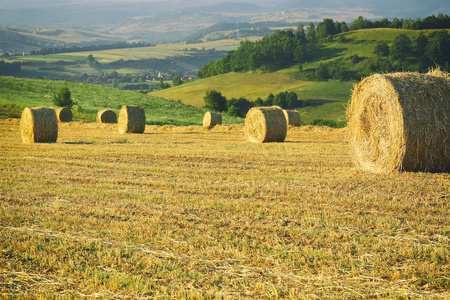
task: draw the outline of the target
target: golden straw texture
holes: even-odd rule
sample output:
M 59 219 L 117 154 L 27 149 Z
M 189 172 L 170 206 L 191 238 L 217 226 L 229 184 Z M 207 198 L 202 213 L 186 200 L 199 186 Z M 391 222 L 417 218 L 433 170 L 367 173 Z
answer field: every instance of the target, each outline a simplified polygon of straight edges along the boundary
M 70 109 L 66 107 L 59 107 L 55 109 L 56 115 L 59 122 L 71 122 L 73 117 L 72 113 Z
M 203 126 L 208 127 L 213 127 L 217 125 L 221 125 L 222 123 L 222 115 L 217 113 L 207 112 L 206 112 L 203 119 Z
M 427 74 L 406 73 L 376 74 L 365 79 L 355 86 L 348 109 L 348 125 L 349 143 L 354 161 L 361 169 L 376 173 L 386 173 L 403 170 L 407 171 L 444 172 L 450 170 L 450 160 L 449 156 L 450 142 L 449 132 L 450 128 L 450 82 L 448 74 L 440 71 L 433 71 Z
M 58 122 L 55 110 L 52 108 L 36 107 L 38 108 L 25 108 L 22 114 L 20 122 L 21 133 L 22 139 L 24 143 L 52 142 L 56 142 L 58 135 Z
M 300 113 L 296 111 L 292 110 L 283 110 L 287 123 L 288 126 L 300 126 L 301 124 L 301 120 Z
M 143 109 L 136 106 L 128 105 L 124 105 L 121 109 L 119 113 L 118 125 L 118 129 L 120 134 L 131 133 L 143 133 L 145 129 L 145 112 Z
M 277 106 L 273 106 L 271 107 L 255 107 L 249 110 L 245 119 L 245 135 L 248 141 L 257 143 L 272 142 L 284 142 L 287 132 L 287 124 L 285 116 L 281 108 Z
M 99 123 L 117 123 L 117 116 L 115 112 L 111 110 L 107 109 L 103 109 L 99 111 L 98 111 L 96 120 L 98 124 Z

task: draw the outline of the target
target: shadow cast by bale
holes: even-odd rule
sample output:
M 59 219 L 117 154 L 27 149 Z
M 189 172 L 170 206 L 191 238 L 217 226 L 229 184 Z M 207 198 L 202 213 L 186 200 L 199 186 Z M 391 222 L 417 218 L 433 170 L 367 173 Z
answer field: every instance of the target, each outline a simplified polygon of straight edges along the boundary
M 64 144 L 68 144 L 81 145 L 92 145 L 96 143 L 94 142 L 90 142 L 80 141 L 77 141 L 73 142 L 64 142 Z

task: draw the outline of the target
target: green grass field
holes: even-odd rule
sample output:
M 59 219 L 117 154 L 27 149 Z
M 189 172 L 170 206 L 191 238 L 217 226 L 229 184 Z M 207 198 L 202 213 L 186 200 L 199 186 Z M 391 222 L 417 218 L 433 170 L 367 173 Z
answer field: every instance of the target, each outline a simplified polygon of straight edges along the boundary
M 79 104 L 73 108 L 74 114 L 74 120 L 94 122 L 96 117 L 96 113 L 101 109 L 110 109 L 118 113 L 120 109 L 123 105 L 138 105 L 143 107 L 146 112 L 146 120 L 147 124 L 157 124 L 162 125 L 166 124 L 179 125 L 201 125 L 205 110 L 200 108 L 183 104 L 178 102 L 165 100 L 157 97 L 132 91 L 124 91 L 116 89 L 93 85 L 63 81 L 54 81 L 23 79 L 18 79 L 6 77 L 0 77 L 0 116 L 7 117 L 20 117 L 20 114 L 24 107 L 36 107 L 43 106 L 54 107 L 51 99 L 53 94 L 62 86 L 67 86 L 71 91 L 73 100 Z M 224 115 L 223 120 L 224 124 L 234 124 L 243 122 L 243 118 L 231 117 Z
M 297 109 L 300 113 L 303 124 L 311 124 L 314 120 L 319 119 L 335 121 L 342 126 L 346 124 L 346 108 L 350 99 L 353 86 L 353 82 L 328 81 L 326 82 L 314 82 L 310 85 L 309 85 L 293 90 L 298 93 L 299 99 L 306 100 L 306 107 Z

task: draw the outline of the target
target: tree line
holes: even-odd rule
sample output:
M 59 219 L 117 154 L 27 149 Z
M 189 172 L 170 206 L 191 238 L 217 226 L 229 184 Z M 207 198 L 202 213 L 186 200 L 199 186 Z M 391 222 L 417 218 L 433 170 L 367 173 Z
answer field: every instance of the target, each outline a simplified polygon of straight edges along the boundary
M 72 53 L 76 52 L 95 51 L 105 50 L 118 49 L 132 48 L 145 47 L 153 46 L 152 44 L 143 42 L 134 42 L 130 43 L 124 42 L 117 42 L 112 44 L 105 44 L 91 45 L 83 46 L 61 47 L 43 48 L 39 50 L 34 50 L 30 51 L 30 55 L 42 55 L 62 53 Z
M 245 117 L 248 111 L 253 107 L 266 106 L 270 106 L 274 105 L 282 107 L 284 109 L 292 109 L 305 106 L 304 101 L 300 100 L 295 92 L 291 91 L 280 92 L 275 95 L 271 93 L 266 99 L 258 98 L 252 102 L 243 97 L 238 99 L 234 98 L 227 100 L 225 96 L 223 96 L 221 92 L 214 90 L 208 90 L 204 98 L 205 102 L 204 108 L 206 108 L 218 112 L 226 112 L 229 116 Z
M 211 62 L 202 67 L 197 74 L 197 78 L 204 78 L 226 73 L 231 72 L 242 72 L 253 71 L 259 69 L 267 71 L 274 71 L 292 65 L 293 62 L 302 63 L 308 58 L 308 51 L 305 33 L 298 31 L 295 35 L 292 29 L 284 31 L 277 30 L 273 35 L 264 37 L 260 40 L 253 42 L 247 40 L 241 41 L 240 46 L 237 50 L 229 51 L 225 57 L 215 62 Z
M 425 17 L 424 19 L 406 19 L 406 20 L 395 18 L 391 21 L 385 18 L 381 20 L 376 21 L 372 21 L 365 19 L 361 16 L 354 20 L 352 24 L 349 26 L 349 30 L 353 30 L 375 28 L 384 28 L 407 29 L 417 30 L 428 29 L 443 29 L 450 28 L 450 18 L 447 14 L 445 15 L 441 13 L 437 16 L 433 15 Z

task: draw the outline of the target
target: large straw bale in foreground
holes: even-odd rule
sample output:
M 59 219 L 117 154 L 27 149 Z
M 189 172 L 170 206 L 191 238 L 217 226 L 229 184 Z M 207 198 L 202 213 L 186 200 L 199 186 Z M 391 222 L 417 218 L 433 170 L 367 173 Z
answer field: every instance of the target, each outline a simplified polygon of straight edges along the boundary
M 206 112 L 203 119 L 203 126 L 208 127 L 213 127 L 217 125 L 221 125 L 222 123 L 222 115 L 218 113 Z
M 111 110 L 107 109 L 103 109 L 99 111 L 98 111 L 96 119 L 97 123 L 117 123 L 117 116 L 115 112 Z
M 355 86 L 348 111 L 348 123 L 349 143 L 355 163 L 364 170 L 379 173 L 386 173 L 400 170 L 432 172 L 450 171 L 450 158 L 449 154 L 450 146 L 450 82 L 448 74 L 438 71 L 433 71 L 427 74 L 409 73 L 376 74 L 367 78 Z
M 131 133 L 143 133 L 145 129 L 145 111 L 141 108 L 131 105 L 124 105 L 121 109 L 119 113 L 118 125 L 118 129 L 120 134 Z
M 70 109 L 66 107 L 59 107 L 55 109 L 56 115 L 59 122 L 71 122 L 73 118 L 73 117 L 72 113 Z
M 245 135 L 248 141 L 257 143 L 270 142 L 284 142 L 287 132 L 287 124 L 285 116 L 281 108 L 277 106 L 273 106 L 271 107 L 255 107 L 249 110 L 245 119 L 245 130 L 244 128 Z
M 292 110 L 283 110 L 287 123 L 288 126 L 300 126 L 301 124 L 301 120 L 300 113 L 296 111 Z
M 58 122 L 55 110 L 52 108 L 39 107 L 35 108 L 25 108 L 22 114 L 20 125 L 22 139 L 24 143 L 52 142 L 56 142 L 58 134 Z

